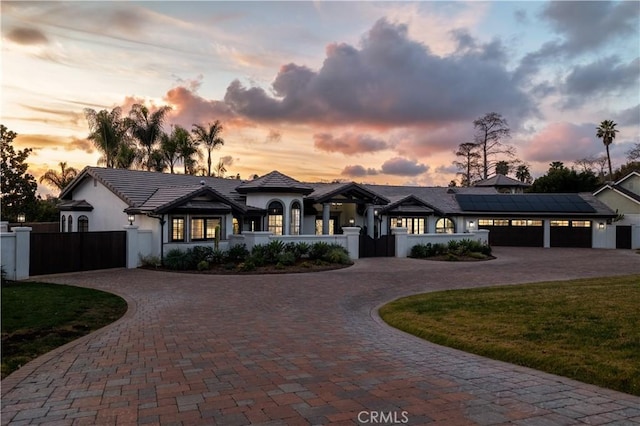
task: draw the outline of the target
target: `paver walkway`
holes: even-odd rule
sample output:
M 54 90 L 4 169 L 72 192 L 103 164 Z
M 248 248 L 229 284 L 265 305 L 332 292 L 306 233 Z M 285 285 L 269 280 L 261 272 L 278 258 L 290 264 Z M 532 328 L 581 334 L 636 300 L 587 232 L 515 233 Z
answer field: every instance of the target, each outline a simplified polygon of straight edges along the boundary
M 120 321 L 42 357 L 2 381 L 2 424 L 96 424 L 103 425 L 152 424 L 287 425 L 330 424 L 390 424 L 497 425 L 640 424 L 640 398 L 428 343 L 384 325 L 376 315 L 377 306 L 401 295 L 435 290 L 594 276 L 640 273 L 640 256 L 630 251 L 613 250 L 497 248 L 494 262 L 452 263 L 388 258 L 364 259 L 347 269 L 321 273 L 260 276 L 221 276 L 165 273 L 141 270 L 115 270 L 51 276 L 46 281 L 92 287 L 119 294 L 128 300 L 131 310 Z

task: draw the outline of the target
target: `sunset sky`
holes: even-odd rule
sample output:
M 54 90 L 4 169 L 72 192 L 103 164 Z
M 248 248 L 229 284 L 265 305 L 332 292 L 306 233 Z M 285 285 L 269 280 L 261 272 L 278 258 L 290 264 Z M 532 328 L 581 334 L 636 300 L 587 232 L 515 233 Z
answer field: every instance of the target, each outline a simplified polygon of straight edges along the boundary
M 122 107 L 125 115 L 133 103 L 173 107 L 167 123 L 190 127 L 219 119 L 223 124 L 225 145 L 214 155 L 226 158 L 228 173 L 246 178 L 276 169 L 304 182 L 341 179 L 372 183 L 446 185 L 455 177 L 454 149 L 473 138 L 473 120 L 488 112 L 497 111 L 508 120 L 517 157 L 528 163 L 535 178 L 546 172 L 551 161 L 562 161 L 569 166 L 577 159 L 604 154 L 604 145 L 595 136 L 596 125 L 604 119 L 616 120 L 620 132 L 611 150 L 614 168 L 625 162 L 625 152 L 640 140 L 640 2 L 268 2 L 2 2 L 2 64 L 1 123 L 19 134 L 15 145 L 35 149 L 30 158 L 31 172 L 37 176 L 63 161 L 79 169 L 96 164 L 99 154 L 86 139 L 89 132 L 83 110 Z

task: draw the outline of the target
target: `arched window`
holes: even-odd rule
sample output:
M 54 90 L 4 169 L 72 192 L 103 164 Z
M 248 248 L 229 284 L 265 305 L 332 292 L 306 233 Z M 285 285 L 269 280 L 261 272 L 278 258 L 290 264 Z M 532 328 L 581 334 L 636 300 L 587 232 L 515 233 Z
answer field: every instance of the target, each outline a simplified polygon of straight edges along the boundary
M 87 216 L 85 215 L 80 215 L 78 219 L 78 232 L 88 232 L 89 228 L 89 221 Z
M 283 235 L 283 211 L 284 211 L 282 203 L 274 201 L 269 204 L 268 209 L 268 231 L 276 235 Z
M 441 218 L 437 220 L 436 225 L 436 233 L 445 233 L 450 234 L 455 232 L 455 225 L 453 221 L 451 219 L 447 218 Z
M 61 232 L 66 232 L 66 216 L 62 215 L 61 216 L 60 220 L 61 228 L 60 226 Z
M 68 215 L 68 219 L 67 228 L 68 232 L 73 232 L 72 223 L 73 225 L 73 219 L 71 215 Z
M 296 201 L 292 203 L 291 209 L 290 226 L 290 235 L 300 235 L 301 219 L 301 211 L 300 202 Z

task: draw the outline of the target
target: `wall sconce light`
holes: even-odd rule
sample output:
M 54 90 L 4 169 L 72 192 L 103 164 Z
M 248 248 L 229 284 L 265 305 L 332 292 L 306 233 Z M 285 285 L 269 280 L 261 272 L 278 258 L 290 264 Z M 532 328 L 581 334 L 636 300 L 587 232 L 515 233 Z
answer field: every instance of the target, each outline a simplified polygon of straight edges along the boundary
M 379 211 L 380 210 L 376 209 L 374 211 L 374 216 L 378 217 L 377 216 L 379 215 Z
M 352 216 L 349 220 L 349 224 L 350 226 L 354 226 L 355 224 L 355 220 Z
M 129 225 L 131 226 L 135 220 L 135 216 L 133 214 L 129 214 L 128 217 Z
M 472 219 L 470 222 L 469 220 L 469 228 L 473 228 L 475 227 L 475 223 Z
M 25 213 L 19 213 L 17 216 L 17 222 L 21 223 L 25 223 L 26 219 L 26 217 Z
M 600 222 L 599 225 L 599 229 L 605 229 L 605 224 L 604 222 Z
M 396 221 L 396 226 L 398 227 L 402 227 L 402 218 L 400 217 L 398 217 Z

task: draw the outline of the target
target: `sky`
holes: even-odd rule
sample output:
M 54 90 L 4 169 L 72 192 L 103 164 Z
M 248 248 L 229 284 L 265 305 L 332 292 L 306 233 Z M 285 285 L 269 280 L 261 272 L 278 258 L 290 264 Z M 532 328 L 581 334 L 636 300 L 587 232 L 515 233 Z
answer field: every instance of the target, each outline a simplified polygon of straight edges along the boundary
M 455 1 L 391 2 L 151 1 L 11 2 L 0 2 L 2 43 L 1 123 L 18 133 L 17 148 L 33 148 L 29 170 L 37 177 L 63 161 L 77 169 L 96 164 L 100 155 L 86 138 L 89 132 L 84 110 L 122 108 L 125 115 L 136 102 L 152 107 L 170 105 L 165 130 L 176 124 L 191 130 L 192 125 L 222 121 L 224 146 L 214 152 L 214 161 L 224 159 L 228 173 L 246 178 L 276 170 L 302 181 L 312 182 L 336 180 L 399 185 L 446 185 L 456 177 L 455 150 L 461 143 L 473 141 L 473 121 L 492 111 L 501 114 L 509 124 L 512 137 L 504 141 L 516 149 L 516 157 L 528 164 L 534 178 L 544 174 L 553 160 L 569 165 L 581 158 L 604 155 L 604 145 L 594 132 L 601 120 L 615 120 L 619 132 L 610 152 L 614 168 L 625 162 L 625 153 L 640 140 L 640 1 L 602 2 L 503 2 Z

